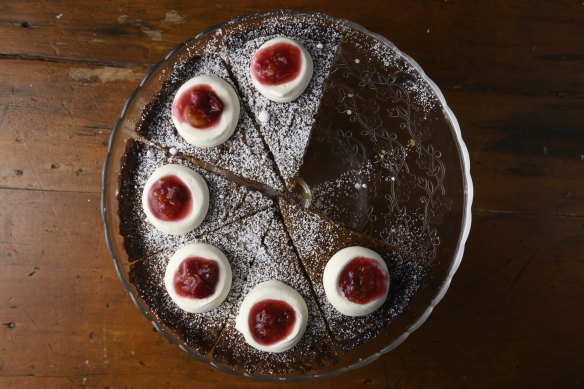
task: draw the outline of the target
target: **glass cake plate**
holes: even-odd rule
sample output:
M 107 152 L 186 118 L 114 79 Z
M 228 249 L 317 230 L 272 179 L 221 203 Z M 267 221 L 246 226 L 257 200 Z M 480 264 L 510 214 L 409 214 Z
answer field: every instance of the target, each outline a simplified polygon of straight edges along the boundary
M 102 210 L 106 239 L 118 276 L 138 309 L 166 339 L 197 360 L 207 363 L 224 372 L 264 380 L 298 381 L 332 376 L 364 366 L 397 347 L 414 331 L 421 326 L 444 296 L 460 264 L 471 223 L 471 207 L 473 192 L 467 149 L 462 139 L 459 125 L 438 87 L 427 77 L 415 61 L 400 51 L 388 40 L 350 21 L 336 19 L 323 14 L 276 11 L 240 17 L 219 26 L 211 27 L 177 46 L 158 64 L 152 67 L 135 91 L 130 95 L 112 132 L 103 170 Z M 354 229 L 384 240 L 424 267 L 425 276 L 420 287 L 407 306 L 379 335 L 341 356 L 337 365 L 303 375 L 277 376 L 253 376 L 219 364 L 191 349 L 162 324 L 141 299 L 135 287 L 128 279 L 129 263 L 120 231 L 117 194 L 122 159 L 127 140 L 136 137 L 135 129 L 145 107 L 152 99 L 172 72 L 175 65 L 184 61 L 193 45 L 199 45 L 220 28 L 261 24 L 263 20 L 281 16 L 325 24 L 332 23 L 362 36 L 361 40 L 392 56 L 386 64 L 391 71 L 380 71 L 374 66 L 368 69 L 349 44 L 337 59 L 326 84 L 330 91 L 321 102 L 321 107 L 299 176 L 297 187 L 306 207 L 331 217 L 344 210 L 338 221 Z M 376 170 L 372 173 L 363 162 L 366 157 L 375 163 Z M 335 195 L 334 207 L 321 200 Z M 322 158 L 342 162 L 322 166 Z M 352 172 L 348 177 L 341 172 Z

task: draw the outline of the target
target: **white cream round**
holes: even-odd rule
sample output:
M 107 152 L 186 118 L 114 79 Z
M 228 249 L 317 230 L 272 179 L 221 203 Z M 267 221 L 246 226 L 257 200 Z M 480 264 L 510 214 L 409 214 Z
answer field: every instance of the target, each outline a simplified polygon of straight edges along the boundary
M 326 295 L 333 307 L 343 314 L 349 316 L 361 316 L 369 314 L 375 311 L 385 302 L 388 293 L 390 280 L 388 270 L 385 262 L 379 254 L 367 248 L 358 246 L 352 246 L 343 249 L 334 254 L 328 262 L 325 268 L 323 276 L 323 283 Z M 339 278 L 342 271 L 349 262 L 356 257 L 364 257 L 372 259 L 378 262 L 382 269 L 388 275 L 386 293 L 377 299 L 366 304 L 361 304 L 355 303 L 346 298 L 339 286 Z
M 193 243 L 182 247 L 171 257 L 167 265 L 164 278 L 165 287 L 172 300 L 183 310 L 190 313 L 203 313 L 214 309 L 220 305 L 225 299 L 229 293 L 232 282 L 232 272 L 230 264 L 223 252 L 216 247 L 205 243 Z M 195 256 L 211 260 L 217 262 L 219 270 L 219 277 L 214 294 L 207 297 L 200 299 L 182 296 L 177 293 L 174 286 L 174 276 L 182 262 L 187 258 Z
M 301 95 L 308 85 L 313 75 L 313 64 L 312 57 L 304 47 L 297 42 L 291 39 L 282 37 L 277 37 L 266 42 L 257 50 L 252 59 L 250 70 L 252 82 L 258 92 L 268 99 L 280 103 L 293 101 Z M 277 85 L 266 85 L 257 80 L 252 69 L 256 54 L 262 50 L 278 43 L 286 43 L 291 44 L 300 49 L 301 62 L 300 63 L 300 71 L 296 78 L 291 81 Z
M 174 107 L 177 103 L 182 95 L 198 85 L 205 85 L 209 86 L 221 101 L 223 105 L 223 110 L 218 121 L 213 127 L 202 129 L 198 129 L 190 124 L 188 120 L 184 121 L 172 114 L 172 120 L 178 132 L 188 143 L 198 147 L 205 148 L 216 146 L 226 141 L 233 133 L 237 125 L 240 114 L 240 105 L 238 96 L 232 86 L 224 80 L 214 75 L 201 75 L 193 78 L 184 83 L 177 92 L 174 98 L 172 106 Z
M 154 171 L 145 184 L 142 194 L 142 206 L 148 220 L 151 223 L 161 232 L 172 235 L 181 235 L 191 231 L 201 224 L 207 213 L 209 205 L 209 193 L 207 185 L 205 181 L 201 175 L 189 168 L 178 164 L 169 164 L 160 167 Z M 192 207 L 190 213 L 180 220 L 174 221 L 167 221 L 157 218 L 152 212 L 148 204 L 148 195 L 154 183 L 163 177 L 175 175 L 186 185 L 190 192 L 192 200 Z
M 303 298 L 296 290 L 285 284 L 276 280 L 270 280 L 258 284 L 247 294 L 240 307 L 239 312 L 236 318 L 236 329 L 242 333 L 247 343 L 256 349 L 267 352 L 280 353 L 288 350 L 295 346 L 301 339 L 306 329 L 308 318 L 308 311 L 307 306 Z M 262 345 L 255 340 L 252 335 L 249 326 L 249 315 L 253 306 L 257 303 L 267 299 L 272 300 L 279 300 L 287 303 L 295 310 L 296 318 L 292 331 L 287 337 L 272 345 Z

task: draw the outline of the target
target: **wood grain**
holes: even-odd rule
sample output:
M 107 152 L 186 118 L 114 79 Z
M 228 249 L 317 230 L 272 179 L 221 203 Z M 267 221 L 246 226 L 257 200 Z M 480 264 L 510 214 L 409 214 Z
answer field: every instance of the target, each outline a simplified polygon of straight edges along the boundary
M 0 165 L 0 187 L 89 192 L 97 193 L 100 189 L 101 170 L 109 136 L 125 101 L 146 72 L 145 68 L 125 69 L 88 65 L 75 65 L 41 61 L 27 61 L 6 59 L 0 61 L 0 125 L 3 129 L 0 133 L 0 153 L 4 162 Z
M 79 61 L 124 66 L 135 64 L 152 64 L 160 61 L 171 48 L 206 28 L 246 13 L 284 8 L 325 12 L 333 16 L 350 19 L 388 38 L 418 61 L 431 77 L 444 86 L 453 88 L 496 89 L 511 90 L 520 93 L 542 93 L 582 95 L 584 77 L 580 73 L 584 52 L 584 46 L 574 41 L 584 35 L 584 14 L 580 2 L 561 3 L 530 1 L 509 3 L 503 0 L 492 2 L 477 2 L 471 5 L 461 2 L 392 1 L 376 0 L 367 3 L 366 7 L 354 2 L 340 1 L 333 6 L 325 0 L 291 2 L 255 1 L 250 5 L 247 1 L 185 2 L 178 0 L 159 2 L 138 1 L 113 3 L 108 7 L 95 2 L 79 8 L 76 2 L 28 1 L 8 2 L 0 6 L 0 30 L 5 38 L 0 43 L 0 53 L 13 57 L 37 59 L 42 58 L 63 61 Z
M 579 2 L 543 2 L 371 1 L 366 4 L 346 1 L 242 1 L 188 2 L 184 0 L 95 2 L 51 1 L 26 1 L 0 3 L 0 268 L 0 387 L 37 388 L 98 387 L 102 388 L 185 387 L 268 387 L 272 385 L 227 375 L 195 361 L 159 336 L 133 305 L 116 276 L 104 239 L 99 209 L 101 170 L 109 136 L 125 101 L 150 66 L 163 58 L 175 45 L 207 27 L 245 13 L 281 8 L 319 11 L 352 20 L 384 36 L 413 57 L 442 89 L 459 122 L 469 149 L 475 190 L 472 230 L 463 262 L 448 293 L 427 322 L 400 347 L 368 366 L 342 376 L 302 385 L 327 388 L 364 386 L 390 388 L 445 387 L 581 387 L 584 382 L 584 364 L 581 357 L 584 340 L 584 181 L 584 43 L 584 6 Z

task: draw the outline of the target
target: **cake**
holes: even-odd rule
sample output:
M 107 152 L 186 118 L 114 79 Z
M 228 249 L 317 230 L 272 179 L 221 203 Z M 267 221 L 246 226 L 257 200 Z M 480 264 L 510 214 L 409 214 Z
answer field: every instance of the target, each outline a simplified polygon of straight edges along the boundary
M 151 311 L 156 314 L 162 324 L 175 331 L 178 336 L 202 355 L 209 353 L 236 308 L 243 297 L 242 293 L 245 286 L 244 280 L 248 278 L 255 259 L 250 253 L 260 252 L 262 245 L 262 238 L 274 219 L 274 213 L 273 209 L 268 209 L 229 224 L 195 241 L 212 244 L 221 249 L 230 260 L 233 276 L 232 287 L 226 301 L 216 309 L 204 314 L 190 314 L 185 312 L 172 302 L 164 286 L 164 277 L 166 265 L 176 249 L 175 244 L 168 244 L 163 250 L 137 261 L 133 262 L 130 269 L 130 281 L 135 284 L 140 296 L 148 305 Z
M 344 227 L 323 216 L 305 209 L 284 199 L 280 199 L 280 207 L 285 224 L 304 267 L 312 283 L 316 298 L 324 314 L 327 323 L 336 343 L 343 351 L 347 352 L 368 339 L 374 338 L 396 315 L 400 314 L 419 285 L 423 272 L 419 264 L 403 258 L 394 250 L 382 242 Z M 333 255 L 344 247 L 359 246 L 367 247 L 381 254 L 387 265 L 391 279 L 388 296 L 381 308 L 368 315 L 360 317 L 352 317 L 344 315 L 334 309 L 326 296 L 323 281 L 323 274 L 328 261 Z
M 444 183 L 462 182 L 461 176 L 447 177 L 442 154 L 429 143 L 434 139 L 428 126 L 446 126 L 439 118 L 440 104 L 431 87 L 399 52 L 353 25 L 321 15 L 282 12 L 237 19 L 197 37 L 180 51 L 170 73 L 158 74 L 160 86 L 145 105 L 121 162 L 118 193 L 120 229 L 130 267 L 128 278 L 159 323 L 190 350 L 219 365 L 254 376 L 284 377 L 312 374 L 333 370 L 356 350 L 372 344 L 397 316 L 402 315 L 420 288 L 428 284 L 427 269 L 450 248 L 440 246 L 441 230 L 455 224 L 457 215 L 450 213 L 452 201 Z M 232 286 L 221 304 L 208 312 L 190 313 L 178 307 L 169 294 L 163 275 L 171 258 L 182 246 L 207 243 L 223 253 L 231 265 Z M 173 235 L 159 231 L 147 218 L 142 201 L 148 179 L 156 170 L 168 165 L 185 167 L 203 178 L 208 188 L 208 212 L 196 227 L 185 234 Z M 306 312 L 296 307 L 296 314 L 307 318 L 294 344 L 285 350 L 263 351 L 249 342 L 249 334 L 241 330 L 241 305 L 258 285 L 273 285 L 274 281 L 294 290 L 306 305 Z M 367 248 L 389 274 L 382 299 L 372 311 L 353 316 L 341 313 L 328 299 L 322 279 L 328 262 L 335 254 L 349 247 Z M 237 120 L 218 144 L 194 144 L 178 132 L 174 107 L 188 80 L 206 80 L 213 85 L 216 77 L 238 97 L 217 103 L 210 88 L 206 95 L 214 109 L 237 104 Z M 280 43 L 305 50 L 310 59 L 302 57 L 303 65 L 312 71 L 309 81 L 302 81 L 290 95 L 258 86 L 253 70 L 261 50 Z M 195 105 L 185 115 L 195 115 Z M 198 127 L 196 117 L 190 124 Z
M 237 220 L 271 207 L 273 203 L 272 199 L 257 191 L 230 181 L 221 176 L 202 169 L 188 160 L 166 155 L 155 147 L 142 143 L 138 140 L 131 140 L 127 142 L 124 162 L 120 176 L 119 194 L 120 214 L 120 231 L 124 238 L 125 249 L 131 262 L 147 257 L 163 249 L 171 247 L 177 247 L 190 242 L 195 238 L 209 234 L 215 230 Z M 170 163 L 177 163 L 193 169 L 203 176 L 209 188 L 209 208 L 206 218 L 200 226 L 187 234 L 175 236 L 162 233 L 146 220 L 146 216 L 142 208 L 142 192 L 146 182 L 150 176 L 158 167 Z
M 273 189 L 279 191 L 283 190 L 283 183 L 263 139 L 248 113 L 246 109 L 241 109 L 237 127 L 233 136 L 226 142 L 216 147 L 206 149 L 189 144 L 177 133 L 171 118 L 171 108 L 174 95 L 185 81 L 197 75 L 215 75 L 235 85 L 229 76 L 226 66 L 218 56 L 205 54 L 201 56 L 195 56 L 180 66 L 162 89 L 148 105 L 145 110 L 142 123 L 137 129 L 138 135 L 160 147 L 165 151 L 188 156 L 201 163 L 205 163 L 225 171 L 234 173 L 239 177 Z
M 263 244 L 255 262 L 249 273 L 247 285 L 248 289 L 263 281 L 274 279 L 281 281 L 295 288 L 303 297 L 308 307 L 309 319 L 305 335 L 297 346 L 284 353 L 272 354 L 255 350 L 244 341 L 241 333 L 236 330 L 234 317 L 229 321 L 213 351 L 213 358 L 217 361 L 226 365 L 240 368 L 252 374 L 271 372 L 271 374 L 284 375 L 292 373 L 303 373 L 334 364 L 338 359 L 338 353 L 337 348 L 330 335 L 323 315 L 312 291 L 312 286 L 294 250 L 282 221 L 278 217 L 273 220 L 263 240 Z

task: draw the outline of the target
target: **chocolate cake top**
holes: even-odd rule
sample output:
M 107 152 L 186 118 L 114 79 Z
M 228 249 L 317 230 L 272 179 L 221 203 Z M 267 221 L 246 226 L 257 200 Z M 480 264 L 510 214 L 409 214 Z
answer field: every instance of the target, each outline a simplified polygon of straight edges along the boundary
M 118 196 L 120 208 L 120 229 L 123 236 L 126 250 L 131 261 L 145 257 L 167 248 L 174 248 L 191 241 L 195 238 L 208 234 L 220 227 L 269 207 L 273 204 L 272 200 L 259 192 L 239 185 L 220 176 L 204 170 L 184 159 L 170 156 L 154 147 L 131 139 L 127 145 L 125 158 L 120 176 L 120 187 Z M 158 167 L 171 163 L 180 164 L 188 167 L 200 174 L 205 180 L 209 189 L 209 208 L 206 216 L 201 225 L 189 233 L 177 236 L 164 234 L 158 230 L 148 221 L 142 208 L 142 193 L 146 182 L 150 176 Z
M 431 147 L 428 125 L 438 119 L 429 117 L 429 111 L 441 112 L 439 100 L 415 68 L 389 45 L 343 22 L 307 15 L 279 14 L 268 18 L 239 19 L 211 32 L 185 50 L 155 98 L 148 104 L 136 129 L 139 139 L 129 142 L 120 178 L 120 228 L 132 266 L 130 276 L 144 300 L 161 321 L 188 344 L 212 360 L 251 374 L 268 375 L 301 374 L 334 365 L 345 353 L 374 338 L 406 307 L 423 282 L 426 267 L 436 256 L 440 235 L 436 227 L 449 211 L 449 199 L 443 184 L 445 174 L 440 151 Z M 242 297 L 259 282 L 275 278 L 295 288 L 307 302 L 310 318 L 305 336 L 293 349 L 279 354 L 260 352 L 249 346 L 233 325 Z M 234 269 L 234 287 L 225 303 L 216 310 L 205 314 L 187 314 L 179 310 L 165 294 L 161 280 L 168 256 L 181 245 L 195 241 L 210 242 L 224 249 Z M 187 144 L 178 134 L 170 118 L 173 95 L 186 80 L 200 74 L 214 74 L 224 79 L 237 90 L 241 105 L 240 121 L 232 137 L 220 146 L 204 149 Z M 177 162 L 199 172 L 208 184 L 211 203 L 207 217 L 199 227 L 182 237 L 163 235 L 145 220 L 140 201 L 143 184 L 158 166 Z M 382 256 L 390 271 L 389 297 L 378 311 L 363 317 L 344 317 L 328 301 L 321 281 L 324 267 L 335 251 L 355 244 L 373 249 Z M 301 97 L 289 103 L 276 103 L 263 97 L 254 87 L 250 75 L 251 57 L 265 41 L 280 36 L 290 37 L 305 47 L 314 61 L 314 75 Z M 299 202 L 292 191 L 300 178 L 310 189 Z

